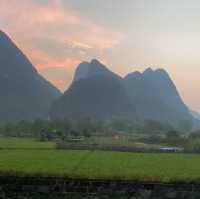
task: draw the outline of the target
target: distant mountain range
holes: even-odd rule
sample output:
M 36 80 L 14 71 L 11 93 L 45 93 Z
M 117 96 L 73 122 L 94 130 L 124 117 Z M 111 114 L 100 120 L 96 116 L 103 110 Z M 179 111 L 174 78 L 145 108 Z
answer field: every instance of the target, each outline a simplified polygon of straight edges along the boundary
M 58 89 L 52 85 L 41 76 L 39 74 L 28 59 L 23 53 L 11 40 L 6 34 L 0 31 L 0 121 L 30 120 L 38 118 L 48 118 L 48 112 L 52 103 L 55 99 L 61 95 Z
M 105 65 L 94 59 L 90 62 L 83 62 L 77 67 L 73 81 L 67 91 L 62 96 L 57 88 L 52 85 L 41 76 L 22 52 L 11 40 L 5 33 L 0 32 L 0 91 L 1 95 L 0 102 L 0 121 L 8 121 L 31 120 L 38 118 L 48 118 L 49 116 L 53 119 L 58 119 L 71 118 L 78 119 L 90 117 L 100 119 L 121 119 L 137 121 L 154 120 L 177 125 L 182 121 L 192 121 L 193 117 L 181 98 L 173 82 L 167 72 L 162 69 L 153 70 L 150 68 L 146 69 L 143 73 L 135 72 L 129 74 L 123 78 L 109 70 Z
M 81 63 L 78 67 L 75 73 L 74 80 L 72 84 L 68 90 L 64 93 L 62 97 L 57 100 L 54 104 L 51 111 L 51 118 L 84 118 L 91 117 L 100 119 L 129 118 L 136 119 L 137 114 L 132 103 L 127 95 L 123 82 L 123 79 L 109 70 L 102 64 L 96 60 L 92 60 L 90 63 L 86 62 Z
M 177 124 L 180 121 L 186 120 L 190 120 L 191 116 L 187 107 L 183 102 L 174 84 L 166 71 L 162 69 L 158 69 L 154 71 L 150 68 L 147 68 L 143 73 L 137 72 L 131 73 L 127 75 L 124 79 L 124 81 L 128 94 L 140 115 L 143 119 L 148 120 L 148 119 Z
M 70 87 L 54 104 L 51 110 L 51 118 L 66 118 L 71 117 L 75 118 L 94 117 L 103 119 L 112 118 L 119 118 L 142 121 L 147 120 L 154 120 L 177 125 L 183 121 L 189 121 L 193 119 L 187 107 L 183 102 L 174 84 L 166 71 L 162 69 L 159 69 L 154 71 L 150 68 L 146 69 L 143 73 L 138 72 L 130 73 L 124 78 L 122 78 L 110 71 L 107 67 L 96 60 L 92 60 L 91 62 L 84 62 L 79 65 L 75 73 L 74 79 Z

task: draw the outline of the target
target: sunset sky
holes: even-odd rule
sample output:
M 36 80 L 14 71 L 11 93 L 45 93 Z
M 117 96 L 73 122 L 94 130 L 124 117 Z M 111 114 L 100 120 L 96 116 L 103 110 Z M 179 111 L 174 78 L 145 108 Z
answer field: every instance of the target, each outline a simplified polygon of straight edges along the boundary
M 182 96 L 186 104 L 195 110 L 200 111 L 200 4 L 200 0 L 0 0 L 0 29 L 7 33 L 23 51 L 29 58 L 40 73 L 62 90 L 66 89 L 70 82 L 77 64 L 84 60 L 89 60 L 93 58 L 97 58 L 107 65 L 113 71 L 123 76 L 132 71 L 139 70 L 141 71 L 148 67 L 157 68 L 164 68 L 169 72 Z

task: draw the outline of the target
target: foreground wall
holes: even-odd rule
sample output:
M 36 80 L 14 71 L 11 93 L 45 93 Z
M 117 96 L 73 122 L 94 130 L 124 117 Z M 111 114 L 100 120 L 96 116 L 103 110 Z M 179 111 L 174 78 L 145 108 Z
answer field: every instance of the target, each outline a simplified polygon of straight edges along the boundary
M 99 198 L 120 199 L 200 199 L 200 184 L 191 184 L 177 183 L 173 184 L 151 183 L 147 183 L 128 181 L 120 181 L 88 180 L 83 180 L 75 179 L 77 180 L 58 178 L 27 177 L 12 177 L 6 176 L 4 177 L 0 177 L 0 199 L 39 199 L 62 199 L 68 198 L 72 199 L 91 198 L 101 199 Z

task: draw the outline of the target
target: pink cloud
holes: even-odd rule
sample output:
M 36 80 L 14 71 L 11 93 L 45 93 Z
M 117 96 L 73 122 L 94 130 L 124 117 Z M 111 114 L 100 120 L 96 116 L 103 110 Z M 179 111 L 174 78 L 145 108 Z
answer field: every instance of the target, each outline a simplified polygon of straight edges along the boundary
M 7 21 L 7 23 L 5 28 L 7 31 L 18 39 L 27 39 L 41 37 L 45 37 L 61 43 L 65 42 L 80 46 L 84 48 L 95 48 L 99 49 L 110 48 L 117 44 L 122 38 L 121 34 L 96 24 L 89 19 L 78 15 L 79 14 L 67 8 L 63 9 L 59 0 L 50 0 L 48 5 L 42 5 L 37 3 L 33 0 L 20 0 L 20 2 L 17 0 L 9 0 L 9 4 L 7 0 L 1 0 L 0 5 L 0 16 L 2 20 Z
M 61 4 L 61 0 L 49 0 L 48 4 L 41 4 L 34 0 L 8 0 L 0 0 L 0 20 L 4 22 L 2 27 L 11 37 L 23 51 L 28 56 L 39 71 L 44 68 L 58 66 L 66 67 L 71 74 L 76 65 L 80 62 L 79 58 L 73 58 L 66 54 L 64 57 L 52 58 L 50 54 L 45 50 L 37 47 L 34 41 L 39 38 L 45 38 L 55 43 L 56 45 L 61 44 L 65 44 L 75 49 L 85 49 L 81 52 L 83 57 L 87 50 L 91 50 L 100 51 L 107 48 L 112 48 L 116 45 L 123 39 L 123 35 L 108 28 L 94 23 L 94 22 L 89 19 L 79 15 L 77 12 L 68 8 L 63 8 Z M 63 81 L 56 79 L 52 80 L 60 87 Z
M 61 91 L 65 91 L 67 87 L 68 87 L 70 82 L 72 78 L 72 73 L 70 73 L 70 72 L 67 68 L 63 67 L 50 67 L 46 68 L 42 68 L 39 70 L 42 76 L 44 76 L 44 77 L 49 79 L 49 81 L 55 85 L 57 85 L 60 89 Z

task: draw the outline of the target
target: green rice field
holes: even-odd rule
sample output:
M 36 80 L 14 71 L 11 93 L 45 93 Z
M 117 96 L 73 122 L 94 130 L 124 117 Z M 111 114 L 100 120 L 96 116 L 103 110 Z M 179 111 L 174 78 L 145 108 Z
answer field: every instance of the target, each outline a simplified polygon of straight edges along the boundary
M 111 179 L 147 181 L 170 182 L 177 182 L 181 181 L 186 182 L 200 182 L 200 155 L 190 154 L 168 154 L 138 153 L 118 152 L 75 150 L 55 150 L 55 142 L 40 142 L 34 139 L 22 138 L 6 138 L 0 137 L 0 175 L 31 176 L 60 177 L 91 179 Z
M 51 149 L 55 148 L 55 143 L 53 142 L 41 142 L 34 139 L 28 138 L 12 138 L 0 137 L 0 149 Z
M 0 150 L 0 171 L 1 175 L 33 176 L 60 177 L 94 179 L 120 179 L 146 181 L 173 182 L 183 181 L 185 182 L 200 181 L 200 155 L 178 154 L 155 154 L 133 153 L 114 152 L 96 151 L 82 151 L 60 150 L 56 150 L 52 149 L 48 150 L 38 150 L 30 149 L 28 150 Z

